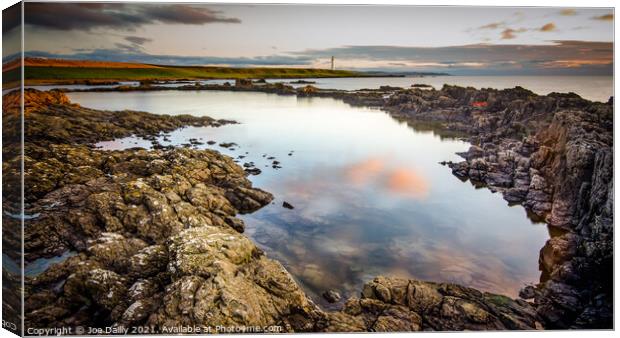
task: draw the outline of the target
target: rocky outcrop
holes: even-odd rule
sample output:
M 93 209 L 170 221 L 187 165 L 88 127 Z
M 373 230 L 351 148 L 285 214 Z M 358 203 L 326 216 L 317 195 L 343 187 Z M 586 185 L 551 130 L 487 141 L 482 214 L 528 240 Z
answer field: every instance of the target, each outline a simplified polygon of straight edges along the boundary
M 411 90 L 398 92 L 385 102 L 385 110 L 402 118 L 440 122 L 444 129 L 461 131 L 470 135 L 471 147 L 463 156 L 465 161 L 458 163 L 447 163 L 455 175 L 501 193 L 508 202 L 523 204 L 534 218 L 562 231 L 553 231 L 561 234 L 551 238 L 541 250 L 540 263 L 544 278 L 533 297 L 539 314 L 548 328 L 610 328 L 612 311 L 613 179 L 613 105 L 609 103 L 596 103 L 585 100 L 574 94 L 552 94 L 539 96 L 522 88 L 499 90 L 445 86 L 440 90 Z
M 335 332 L 366 331 L 419 331 L 440 330 L 444 331 L 469 330 L 513 330 L 538 329 L 543 328 L 532 305 L 522 300 L 514 300 L 504 296 L 481 292 L 477 290 L 453 284 L 445 284 L 393 278 L 378 277 L 365 285 L 360 298 L 352 298 L 347 301 L 342 311 L 329 314 L 329 325 L 326 331 Z
M 116 129 L 133 133 L 137 130 L 167 130 L 168 126 L 194 123 L 186 118 L 159 117 L 137 112 L 142 124 L 131 124 L 134 112 L 125 112 L 109 129 L 106 120 L 114 113 L 87 109 L 61 101 L 62 95 L 54 96 L 58 101 L 47 100 L 43 105 L 32 104 L 27 116 L 28 123 L 39 125 L 54 115 L 62 120 L 51 138 L 37 137 L 51 131 L 34 129 L 29 132 L 25 179 L 30 211 L 38 216 L 27 220 L 25 239 L 26 263 L 72 251 L 78 254 L 26 280 L 26 327 L 85 326 L 114 326 L 151 325 L 159 330 L 185 325 L 198 326 L 234 325 L 258 326 L 278 325 L 288 331 L 317 331 L 325 316 L 307 297 L 284 268 L 278 263 L 266 257 L 242 232 L 244 223 L 235 217 L 239 213 L 251 212 L 270 202 L 273 195 L 252 187 L 243 169 L 230 158 L 214 151 L 190 149 L 99 151 L 79 141 L 96 142 L 97 133 L 64 134 L 62 126 L 82 126 L 93 131 L 105 123 L 103 130 Z M 45 98 L 50 93 L 39 93 Z

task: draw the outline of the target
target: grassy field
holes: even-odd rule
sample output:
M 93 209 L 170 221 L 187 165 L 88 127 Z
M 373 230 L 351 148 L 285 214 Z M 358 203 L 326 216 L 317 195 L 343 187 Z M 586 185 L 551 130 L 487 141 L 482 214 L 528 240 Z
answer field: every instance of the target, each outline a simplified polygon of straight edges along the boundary
M 325 77 L 355 77 L 366 76 L 365 74 L 351 71 L 338 70 L 334 71 L 321 69 L 273 68 L 236 68 L 214 67 L 174 67 L 162 66 L 150 68 L 120 68 L 98 67 L 55 67 L 47 66 L 41 67 L 25 66 L 25 81 L 31 83 L 54 82 L 63 82 L 79 80 L 168 80 L 191 79 L 226 79 L 249 78 L 302 78 Z M 14 81 L 19 78 L 19 67 L 3 72 L 3 83 Z

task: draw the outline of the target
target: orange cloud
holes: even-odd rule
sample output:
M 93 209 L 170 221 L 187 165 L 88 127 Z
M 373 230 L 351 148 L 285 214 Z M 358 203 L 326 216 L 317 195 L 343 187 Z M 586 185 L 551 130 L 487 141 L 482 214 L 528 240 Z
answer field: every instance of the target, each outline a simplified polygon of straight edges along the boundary
M 429 187 L 425 178 L 412 170 L 399 168 L 392 171 L 389 175 L 386 182 L 385 187 L 391 192 L 405 195 L 418 198 L 423 198 L 428 195 Z
M 353 183 L 359 185 L 365 184 L 369 180 L 380 173 L 384 167 L 384 163 L 382 159 L 376 158 L 370 158 L 370 159 L 357 163 L 349 167 L 345 172 L 346 177 Z
M 385 159 L 379 158 L 369 158 L 369 159 L 356 163 L 345 168 L 344 173 L 345 179 L 352 184 L 360 186 L 371 185 L 375 186 L 383 191 L 408 197 L 419 198 L 424 198 L 428 195 L 429 187 L 427 180 L 413 169 L 404 167 L 397 167 L 387 164 Z
M 479 29 L 496 29 L 504 25 L 504 23 L 502 22 L 496 22 L 494 23 L 490 23 L 486 25 L 480 26 Z
M 612 14 L 607 14 L 605 15 L 604 15 L 592 17 L 593 20 L 609 21 L 613 21 L 614 17 L 614 15 Z
M 502 31 L 501 36 L 502 39 L 512 39 L 516 38 L 516 35 L 513 33 L 516 32 L 512 29 L 504 29 L 506 30 Z
M 581 60 L 575 59 L 577 60 L 558 60 L 545 62 L 540 65 L 544 68 L 576 68 L 584 66 L 593 65 L 606 65 L 611 63 L 607 60 Z
M 567 16 L 573 16 L 577 14 L 577 12 L 573 9 L 564 9 L 560 11 L 560 15 Z
M 507 28 L 501 32 L 501 39 L 513 39 L 517 37 L 516 34 L 517 33 L 521 33 L 527 31 L 527 29 L 523 28 L 518 29 L 516 30 L 511 28 Z
M 556 30 L 556 27 L 554 23 L 550 23 L 543 25 L 539 30 L 543 32 L 548 32 Z

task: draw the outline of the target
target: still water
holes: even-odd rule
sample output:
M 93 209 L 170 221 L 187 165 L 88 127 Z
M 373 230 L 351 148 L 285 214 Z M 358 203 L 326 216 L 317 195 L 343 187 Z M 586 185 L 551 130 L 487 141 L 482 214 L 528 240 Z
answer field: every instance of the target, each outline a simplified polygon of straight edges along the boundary
M 328 306 L 319 294 L 328 289 L 336 289 L 346 297 L 358 294 L 363 283 L 378 275 L 409 277 L 432 281 L 455 282 L 485 290 L 515 296 L 520 288 L 539 279 L 538 252 L 549 236 L 545 224 L 532 224 L 521 206 L 509 207 L 500 195 L 459 180 L 439 161 L 460 159 L 455 153 L 468 149 L 467 142 L 441 138 L 431 132 L 416 131 L 405 124 L 397 122 L 382 111 L 349 106 L 337 100 L 322 98 L 301 98 L 260 93 L 212 91 L 165 91 L 151 92 L 70 93 L 70 100 L 87 107 L 112 110 L 132 109 L 161 114 L 192 114 L 237 120 L 241 124 L 210 128 L 184 128 L 171 133 L 169 142 L 159 139 L 163 145 L 187 143 L 190 138 L 201 139 L 205 144 L 198 147 L 216 149 L 239 160 L 239 164 L 252 161 L 263 173 L 249 177 L 255 186 L 274 193 L 275 202 L 252 214 L 242 216 L 246 223 L 246 232 L 269 256 L 282 262 L 313 298 L 322 305 Z M 105 149 L 120 149 L 137 146 L 150 147 L 149 141 L 131 137 L 98 144 Z M 229 149 L 217 145 L 222 142 L 234 142 L 239 145 Z M 294 206 L 293 210 L 282 207 L 284 200 Z M 281 168 L 272 168 L 273 160 L 279 161 Z M 212 146 L 205 145 L 210 139 L 218 143 Z

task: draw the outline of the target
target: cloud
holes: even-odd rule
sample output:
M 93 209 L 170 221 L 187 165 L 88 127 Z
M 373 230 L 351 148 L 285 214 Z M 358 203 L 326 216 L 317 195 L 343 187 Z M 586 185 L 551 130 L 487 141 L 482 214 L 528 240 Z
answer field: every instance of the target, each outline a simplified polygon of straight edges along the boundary
M 516 38 L 516 35 L 513 33 L 517 32 L 513 29 L 507 28 L 501 32 L 501 39 L 512 39 Z
M 478 27 L 478 29 L 496 29 L 501 27 L 505 25 L 504 24 L 503 22 L 493 22 L 495 23 L 491 23 Z
M 212 10 L 204 6 L 198 5 L 174 4 L 135 4 L 113 3 L 35 3 L 27 2 L 24 10 L 29 14 L 25 16 L 25 23 L 31 25 L 48 29 L 65 30 L 90 30 L 103 27 L 121 30 L 132 30 L 143 25 L 157 23 L 199 25 L 213 23 L 240 23 L 239 19 L 222 16 L 221 12 Z
M 577 12 L 573 9 L 568 8 L 560 11 L 560 15 L 565 16 L 573 16 L 577 14 Z
M 124 39 L 129 42 L 134 43 L 132 44 L 142 45 L 148 42 L 154 41 L 152 39 L 143 37 L 135 36 L 126 36 Z
M 420 174 L 408 168 L 397 168 L 390 172 L 385 183 L 385 189 L 391 192 L 415 198 L 425 198 L 429 192 L 429 185 L 427 180 Z
M 370 180 L 383 171 L 385 164 L 383 159 L 377 158 L 370 158 L 368 159 L 354 164 L 349 167 L 345 169 L 345 175 L 352 184 L 359 185 L 365 185 Z
M 2 29 L 3 33 L 5 33 L 16 27 L 20 25 L 21 19 L 21 2 L 7 8 L 2 11 Z
M 140 50 L 140 46 L 123 44 L 114 49 L 77 50 L 70 54 L 55 54 L 39 51 L 27 51 L 25 56 L 89 60 L 130 62 L 169 65 L 225 65 L 242 67 L 249 66 L 326 67 L 331 56 L 335 57 L 340 67 L 349 69 L 391 71 L 427 71 L 446 72 L 457 75 L 611 75 L 613 68 L 613 42 L 567 41 L 552 41 L 544 45 L 510 44 L 479 44 L 439 47 L 422 47 L 367 45 L 350 46 L 322 49 L 315 49 L 253 57 L 226 57 L 159 55 L 146 53 Z
M 323 49 L 312 49 L 291 53 L 311 60 L 316 59 L 328 60 L 333 55 L 339 64 L 343 65 L 350 60 L 364 60 L 368 64 L 375 62 L 376 67 L 366 67 L 375 70 L 389 70 L 391 64 L 399 63 L 408 65 L 400 69 L 448 72 L 452 74 L 528 74 L 537 75 L 542 63 L 561 60 L 587 60 L 596 62 L 578 69 L 574 68 L 569 70 L 558 67 L 551 72 L 549 67 L 544 70 L 551 75 L 565 75 L 579 73 L 587 74 L 610 75 L 613 67 L 613 42 L 607 42 L 557 40 L 544 45 L 512 44 L 478 44 L 455 46 L 433 47 L 385 46 L 369 45 L 351 46 Z M 522 30 L 512 30 L 518 33 Z
M 133 44 L 115 43 L 115 47 L 119 50 L 124 53 L 139 53 L 143 51 L 143 49 L 141 45 Z
M 542 32 L 548 32 L 555 31 L 556 29 L 556 25 L 553 23 L 548 23 L 544 25 L 539 29 Z
M 169 5 L 145 5 L 143 8 L 142 13 L 153 20 L 165 23 L 184 24 L 192 24 L 199 25 L 209 23 L 221 22 L 222 23 L 240 23 L 240 19 L 222 17 L 219 11 L 214 11 L 204 7 L 196 7 L 188 5 L 178 4 L 171 4 Z
M 506 28 L 506 29 L 502 31 L 500 35 L 501 37 L 501 39 L 513 39 L 517 37 L 517 35 L 515 34 L 525 32 L 528 30 L 526 28 L 514 29 L 510 28 Z
M 609 21 L 613 21 L 614 17 L 614 15 L 612 14 L 607 14 L 603 15 L 597 16 L 590 18 L 594 20 Z
M 71 54 L 58 54 L 41 51 L 29 51 L 25 52 L 25 57 L 36 57 L 69 59 L 84 60 L 144 63 L 164 65 L 178 65 L 182 66 L 197 65 L 225 65 L 239 67 L 264 66 L 308 66 L 312 59 L 308 57 L 301 56 L 291 57 L 293 56 L 276 55 L 249 57 L 227 57 L 193 56 L 161 55 L 144 53 L 140 45 L 131 44 L 116 43 L 114 49 L 107 49 L 77 50 Z
M 422 174 L 410 168 L 404 167 L 388 167 L 385 159 L 373 157 L 367 159 L 353 164 L 344 168 L 344 175 L 350 183 L 356 186 L 371 186 L 382 189 L 382 191 L 406 197 L 421 198 L 425 198 L 429 192 L 429 182 Z

